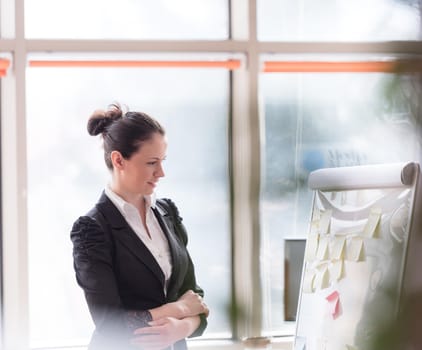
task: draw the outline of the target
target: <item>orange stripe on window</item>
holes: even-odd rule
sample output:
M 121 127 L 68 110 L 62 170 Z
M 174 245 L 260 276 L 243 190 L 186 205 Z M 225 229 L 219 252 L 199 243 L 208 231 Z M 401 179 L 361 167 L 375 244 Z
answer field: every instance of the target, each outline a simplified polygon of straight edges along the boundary
M 263 72 L 303 72 L 326 73 L 335 73 L 339 72 L 350 73 L 383 72 L 391 73 L 395 72 L 399 73 L 406 72 L 422 72 L 422 60 L 398 60 L 396 61 L 358 61 L 338 62 L 316 61 L 265 61 L 263 67 Z
M 2 77 L 6 76 L 7 70 L 9 68 L 10 64 L 10 60 L 6 59 L 0 59 L 0 77 Z
M 100 67 L 119 68 L 119 67 L 126 68 L 137 68 L 135 67 L 144 68 L 223 68 L 231 70 L 238 69 L 241 64 L 241 60 L 210 61 L 157 61 L 123 60 L 29 60 L 29 67 L 94 67 L 102 68 Z

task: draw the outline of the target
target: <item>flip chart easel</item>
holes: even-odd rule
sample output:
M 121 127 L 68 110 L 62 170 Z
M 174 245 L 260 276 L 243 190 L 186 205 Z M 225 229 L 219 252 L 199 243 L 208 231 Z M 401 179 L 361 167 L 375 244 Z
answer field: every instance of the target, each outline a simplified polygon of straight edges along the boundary
M 381 322 L 388 322 L 396 317 L 402 297 L 413 290 L 422 290 L 422 274 L 417 272 L 417 266 L 422 266 L 418 252 L 422 252 L 422 215 L 420 167 L 417 162 L 320 169 L 310 173 L 308 185 L 315 193 L 307 238 L 299 299 L 294 350 L 359 350 L 365 348 Z

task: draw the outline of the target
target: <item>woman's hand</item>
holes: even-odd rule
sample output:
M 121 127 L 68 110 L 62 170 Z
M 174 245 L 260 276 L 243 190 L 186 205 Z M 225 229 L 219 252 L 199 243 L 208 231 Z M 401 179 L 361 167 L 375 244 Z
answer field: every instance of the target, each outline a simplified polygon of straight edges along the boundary
M 177 302 L 182 311 L 183 317 L 195 316 L 201 314 L 205 314 L 207 318 L 209 314 L 209 310 L 207 306 L 203 301 L 202 297 L 198 294 L 192 291 L 193 290 L 188 290 L 179 298 Z
M 165 349 L 179 340 L 183 339 L 190 335 L 191 331 L 189 322 L 171 317 L 166 317 L 158 320 L 149 322 L 150 327 L 139 328 L 134 331 L 134 338 L 132 338 L 131 343 L 138 346 L 143 349 L 154 350 L 158 350 Z
M 208 316 L 209 310 L 207 306 L 203 301 L 201 296 L 191 290 L 186 292 L 176 301 L 161 305 L 161 306 L 148 310 L 151 314 L 153 320 L 158 320 L 167 317 L 172 317 L 178 319 L 183 319 L 188 317 L 197 316 L 201 314 Z

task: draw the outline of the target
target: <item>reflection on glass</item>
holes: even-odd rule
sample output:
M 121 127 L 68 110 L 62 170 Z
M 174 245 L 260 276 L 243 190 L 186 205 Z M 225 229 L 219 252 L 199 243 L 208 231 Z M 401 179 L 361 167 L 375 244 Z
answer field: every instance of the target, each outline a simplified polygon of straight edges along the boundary
M 422 7 L 421 0 L 357 0 L 353 1 L 345 0 L 299 0 L 295 1 L 283 0 L 257 0 L 258 20 L 258 39 L 264 41 L 371 41 L 394 40 L 420 40 L 420 15 Z
M 228 0 L 204 0 L 200 1 L 190 0 L 94 0 L 25 0 L 25 22 L 26 38 L 33 38 L 94 39 L 228 39 Z
M 93 328 L 81 290 L 76 284 L 72 263 L 72 249 L 69 235 L 72 223 L 95 203 L 108 180 L 108 173 L 104 164 L 100 140 L 88 135 L 86 128 L 87 117 L 96 109 L 117 101 L 133 110 L 141 110 L 157 118 L 166 127 L 169 146 L 165 167 L 166 177 L 161 180 L 157 195 L 172 198 L 178 206 L 189 233 L 189 248 L 194 262 L 199 283 L 205 290 L 207 303 L 212 311 L 206 336 L 222 335 L 230 336 L 230 326 L 226 308 L 230 300 L 230 254 L 227 141 L 229 78 L 227 70 L 203 69 L 92 69 L 70 68 L 30 68 L 27 75 L 28 183 L 30 306 L 31 343 L 35 344 L 54 346 L 87 342 Z M 205 248 L 213 254 L 203 254 Z
M 347 166 L 419 160 L 421 145 L 421 120 L 419 98 L 422 86 L 415 76 L 371 73 L 316 74 L 285 74 L 262 74 L 260 78 L 264 104 L 265 136 L 265 145 L 263 149 L 263 183 L 261 193 L 261 213 L 263 229 L 262 242 L 262 268 L 264 288 L 265 331 L 279 331 L 284 324 L 283 314 L 284 272 L 283 240 L 291 238 L 305 238 L 310 217 L 312 194 L 307 187 L 307 179 L 310 172 L 318 168 Z

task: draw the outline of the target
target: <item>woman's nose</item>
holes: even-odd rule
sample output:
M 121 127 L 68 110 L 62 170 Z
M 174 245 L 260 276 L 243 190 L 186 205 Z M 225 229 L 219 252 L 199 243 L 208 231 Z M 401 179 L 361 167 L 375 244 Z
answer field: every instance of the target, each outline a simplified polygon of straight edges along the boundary
M 159 163 L 154 175 L 157 177 L 164 177 L 165 175 L 163 168 L 161 163 Z

